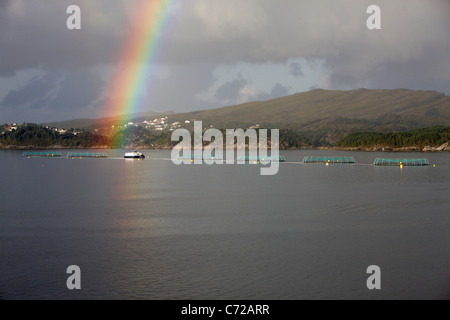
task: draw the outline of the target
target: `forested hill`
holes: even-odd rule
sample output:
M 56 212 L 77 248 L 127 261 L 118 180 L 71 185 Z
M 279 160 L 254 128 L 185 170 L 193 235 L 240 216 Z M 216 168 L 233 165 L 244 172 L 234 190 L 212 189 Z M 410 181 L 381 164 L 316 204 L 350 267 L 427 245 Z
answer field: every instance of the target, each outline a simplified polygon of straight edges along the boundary
M 0 127 L 0 147 L 7 147 L 11 146 L 18 147 L 43 148 L 53 147 L 72 148 L 83 148 L 104 147 L 108 147 L 110 143 L 106 137 L 91 132 L 83 129 L 71 129 L 64 132 L 60 132 L 35 124 L 24 124 L 8 130 L 8 126 L 4 125 Z
M 171 141 L 171 131 L 158 132 L 139 126 L 132 126 L 122 130 L 118 130 L 115 134 L 108 136 L 82 129 L 70 129 L 63 132 L 33 124 L 25 124 L 13 127 L 6 125 L 0 126 L 0 148 L 30 148 L 34 149 L 57 148 L 140 148 L 171 149 L 177 142 Z M 448 144 L 450 137 L 450 127 L 437 126 L 433 127 L 400 132 L 382 133 L 373 132 L 359 133 L 352 133 L 334 145 L 324 143 L 321 134 L 308 131 L 297 131 L 290 129 L 283 129 L 279 131 L 280 146 L 281 150 L 309 147 L 363 148 L 368 149 L 389 147 L 394 149 L 405 148 L 412 150 L 423 150 L 429 147 L 429 151 L 449 151 Z M 439 150 L 435 148 L 447 143 L 447 145 Z
M 450 142 L 450 127 L 436 126 L 438 127 L 433 127 L 413 130 L 404 132 L 380 133 L 375 132 L 357 133 L 352 133 L 337 143 L 337 147 L 350 148 L 372 148 L 376 147 L 383 148 L 415 148 L 419 150 L 422 150 L 427 147 L 435 146 L 435 147 L 447 144 L 441 151 L 448 148 L 448 142 Z

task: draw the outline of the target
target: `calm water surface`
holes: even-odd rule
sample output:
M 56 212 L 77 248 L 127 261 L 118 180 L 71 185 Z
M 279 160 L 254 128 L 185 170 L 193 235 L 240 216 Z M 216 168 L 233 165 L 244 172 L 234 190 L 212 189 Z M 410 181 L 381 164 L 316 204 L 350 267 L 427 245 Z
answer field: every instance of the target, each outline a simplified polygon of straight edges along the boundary
M 199 165 L 175 166 L 168 160 L 170 151 L 145 151 L 150 158 L 143 161 L 122 160 L 123 150 L 108 151 L 113 159 L 24 159 L 19 151 L 0 151 L 0 299 L 409 299 L 450 298 L 450 153 L 344 153 L 325 151 L 295 151 L 282 153 L 290 162 L 299 162 L 307 155 L 353 155 L 359 165 L 306 165 L 298 163 L 283 163 L 277 176 L 260 176 L 258 166 L 242 165 Z M 371 166 L 375 157 L 427 157 L 436 167 L 407 167 L 403 169 Z M 76 292 L 66 289 L 66 267 L 74 264 L 80 266 L 82 273 L 82 290 Z M 366 268 L 376 264 L 382 268 L 382 290 L 368 291 Z

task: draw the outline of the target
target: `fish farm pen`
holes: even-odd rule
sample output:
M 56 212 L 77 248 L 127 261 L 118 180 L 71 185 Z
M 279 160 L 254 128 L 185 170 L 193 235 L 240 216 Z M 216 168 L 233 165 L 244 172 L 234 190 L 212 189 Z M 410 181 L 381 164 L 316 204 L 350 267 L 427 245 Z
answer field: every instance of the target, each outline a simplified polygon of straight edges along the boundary
M 24 152 L 22 156 L 25 157 L 29 158 L 34 157 L 50 157 L 48 158 L 55 157 L 60 157 L 62 156 L 60 152 Z
M 236 158 L 236 161 L 255 162 L 267 161 L 271 161 L 286 162 L 286 158 L 283 156 L 277 156 L 279 157 L 271 156 L 267 156 L 263 157 L 259 156 L 240 156 Z
M 379 158 L 375 159 L 374 164 L 376 166 L 427 166 L 430 164 L 429 163 L 428 159 L 388 159 Z
M 222 157 L 218 156 L 210 156 L 212 157 L 202 155 L 198 156 L 196 155 L 192 155 L 190 156 L 178 156 L 177 159 L 180 160 L 194 160 L 198 159 L 203 160 L 223 160 Z
M 74 153 L 70 152 L 72 153 L 68 153 L 67 157 L 70 158 L 74 159 L 75 158 L 108 158 L 108 154 L 106 153 Z
M 302 163 L 313 164 L 329 163 L 332 164 L 354 164 L 355 162 L 354 158 L 352 157 L 315 157 L 305 156 Z

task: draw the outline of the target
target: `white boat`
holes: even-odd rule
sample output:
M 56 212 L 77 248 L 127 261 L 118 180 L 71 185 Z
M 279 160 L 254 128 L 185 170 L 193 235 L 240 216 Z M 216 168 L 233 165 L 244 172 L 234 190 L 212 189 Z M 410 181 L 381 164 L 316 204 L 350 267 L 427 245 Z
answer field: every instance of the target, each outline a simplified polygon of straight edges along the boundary
M 139 152 L 135 151 L 131 152 L 129 152 L 125 153 L 124 158 L 127 159 L 145 159 L 145 155 Z

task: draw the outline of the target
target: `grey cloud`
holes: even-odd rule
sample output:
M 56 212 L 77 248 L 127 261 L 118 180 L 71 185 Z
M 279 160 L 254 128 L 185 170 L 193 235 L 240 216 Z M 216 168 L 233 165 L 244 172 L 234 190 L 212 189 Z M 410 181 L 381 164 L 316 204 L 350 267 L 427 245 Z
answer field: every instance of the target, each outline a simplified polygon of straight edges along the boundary
M 258 95 L 257 95 L 255 100 L 267 100 L 285 96 L 289 95 L 289 87 L 283 85 L 279 83 L 276 83 L 272 89 L 270 93 L 263 92 Z
M 284 1 L 282 6 L 278 1 L 261 0 L 257 1 L 247 0 L 244 7 L 250 6 L 255 9 L 249 13 L 250 19 L 241 19 L 240 13 L 245 12 L 240 1 L 229 0 L 222 14 L 216 2 L 197 0 L 194 6 L 187 8 L 191 18 L 180 17 L 184 32 L 175 36 L 172 60 L 178 59 L 173 53 L 181 51 L 180 43 L 191 45 L 180 60 L 199 59 L 231 64 L 238 60 L 256 63 L 271 61 L 285 62 L 290 58 L 302 57 L 308 59 L 317 59 L 325 61 L 329 81 L 317 85 L 331 88 L 354 87 L 362 83 L 372 87 L 385 87 L 389 83 L 391 88 L 411 85 L 411 76 L 419 80 L 417 87 L 425 86 L 429 83 L 450 83 L 450 67 L 445 57 L 450 51 L 450 20 L 448 16 L 450 9 L 450 2 L 443 0 L 428 2 L 416 0 L 391 1 L 383 0 L 376 1 L 382 10 L 382 30 L 370 31 L 366 28 L 366 8 L 374 2 L 365 0 L 333 1 Z M 395 83 L 388 81 L 381 83 L 375 78 L 376 70 L 385 69 L 384 78 L 389 79 L 396 79 Z M 384 68 L 388 66 L 410 65 L 409 74 L 402 77 L 397 72 L 404 68 Z M 421 73 L 414 65 L 425 65 L 434 72 Z M 231 6 L 237 12 L 235 16 L 227 13 Z M 448 87 L 445 92 L 450 93 Z
M 169 75 L 166 77 L 160 77 L 153 75 L 147 78 L 145 90 L 141 98 L 140 109 L 135 112 L 154 111 L 176 111 L 180 112 L 189 111 L 211 107 L 210 101 L 206 101 L 199 98 L 197 96 L 208 89 L 209 87 L 216 79 L 213 73 L 215 66 L 210 64 L 203 64 L 174 65 L 169 68 Z M 95 104 L 98 106 L 113 104 L 118 97 L 114 96 L 108 96 Z M 100 115 L 105 117 L 105 114 Z M 114 114 L 107 114 L 112 116 Z
M 91 105 L 97 98 L 99 92 L 104 84 L 100 76 L 96 73 L 89 70 L 77 69 L 65 72 L 59 71 L 55 71 L 49 72 L 43 76 L 35 76 L 24 85 L 14 90 L 12 90 L 5 96 L 0 105 L 4 107 L 22 107 L 36 109 L 48 108 L 56 111 L 61 108 L 75 108 L 79 109 Z
M 273 98 L 285 96 L 289 94 L 289 88 L 278 83 L 276 83 L 276 84 L 273 88 L 270 94 L 270 97 L 268 98 Z
M 220 87 L 219 87 L 214 95 L 214 98 L 218 99 L 220 101 L 238 101 L 241 95 L 241 89 L 250 83 L 240 75 L 239 75 L 237 79 L 232 80 L 225 83 Z
M 196 96 L 207 90 L 216 79 L 213 73 L 215 66 L 207 63 L 196 63 L 187 65 L 175 65 L 170 68 L 170 76 L 164 79 L 157 79 L 153 78 L 149 80 L 150 85 L 146 104 L 150 110 L 167 110 L 182 111 L 211 107 L 201 100 Z
M 2 113 L 13 119 L 14 114 L 22 114 L 22 119 L 36 119 L 30 121 L 43 121 L 62 120 L 77 117 L 83 117 L 83 112 L 87 110 L 92 111 L 93 106 L 99 106 L 95 104 L 102 89 L 105 84 L 97 72 L 87 69 L 76 68 L 72 70 L 58 70 L 50 71 L 41 76 L 35 76 L 24 85 L 16 89 L 9 92 L 0 103 Z
M 291 75 L 298 77 L 303 77 L 304 75 L 301 65 L 298 63 L 294 62 L 290 64 L 290 71 Z
M 374 2 L 370 0 L 282 0 L 192 0 L 173 2 L 167 25 L 163 30 L 157 58 L 152 62 L 169 65 L 173 73 L 166 79 L 153 79 L 146 101 L 149 108 L 176 108 L 181 105 L 186 108 L 207 107 L 206 102 L 196 96 L 210 88 L 216 79 L 213 72 L 216 67 L 244 62 L 255 63 L 288 63 L 289 59 L 304 58 L 310 61 L 323 61 L 322 81 L 311 86 L 334 89 L 364 86 L 372 88 L 395 88 L 399 87 L 436 89 L 450 94 L 450 67 L 448 56 L 450 49 L 450 18 L 450 2 L 446 0 L 423 1 L 419 0 L 376 0 L 382 11 L 382 30 L 370 31 L 366 28 L 366 8 Z M 3 97 L 2 106 L 18 106 L 22 104 L 37 107 L 44 104 L 49 108 L 63 112 L 93 103 L 102 94 L 103 84 L 96 75 L 85 71 L 99 66 L 115 66 L 129 36 L 130 25 L 139 0 L 47 0 L 45 5 L 36 0 L 0 1 L 0 76 L 2 81 L 22 70 L 41 68 L 46 74 L 53 70 L 60 70 L 60 79 L 54 74 L 54 89 L 50 88 L 51 81 L 45 83 L 37 78 Z M 241 90 L 252 85 L 242 77 L 224 84 L 215 94 L 216 101 L 237 101 L 242 98 Z M 79 4 L 82 10 L 82 31 L 70 31 L 66 29 L 66 7 L 71 4 Z M 247 95 L 250 99 L 287 93 L 289 88 L 276 84 L 271 92 L 256 91 Z M 301 76 L 304 70 L 293 64 L 288 66 L 292 75 Z M 35 95 L 40 90 L 47 95 Z
M 7 95 L 3 99 L 0 104 L 1 106 L 6 107 L 19 107 L 26 106 L 30 104 L 34 101 L 48 95 L 53 89 L 56 83 L 56 78 L 51 76 L 48 74 L 42 77 L 40 76 L 35 76 L 24 85 L 14 90 L 9 91 Z
M 3 10 L 1 11 L 0 12 L 3 12 L 8 9 L 9 6 L 12 0 L 0 0 L 0 10 Z
M 289 87 L 283 85 L 279 83 L 276 83 L 270 92 L 260 91 L 253 87 L 250 81 L 244 78 L 240 75 L 238 75 L 238 78 L 232 80 L 225 83 L 220 87 L 217 90 L 214 96 L 214 98 L 221 102 L 223 104 L 236 104 L 253 101 L 260 100 L 266 100 L 279 97 L 285 96 L 289 94 Z M 245 91 L 246 88 L 250 88 L 250 92 Z
M 100 18 L 104 13 L 101 9 L 108 10 L 114 3 L 120 12 L 122 1 L 106 2 L 102 0 L 96 1 L 97 5 L 93 5 L 93 1 L 86 2 L 79 0 L 70 1 L 66 0 L 59 1 L 47 0 L 45 6 L 41 1 L 32 0 L 28 1 L 16 1 L 7 8 L 6 13 L 0 21 L 0 76 L 9 76 L 14 75 L 16 71 L 34 68 L 55 68 L 92 66 L 103 64 L 112 64 L 126 35 L 117 32 L 117 25 L 122 26 L 126 23 L 126 18 L 111 20 L 107 23 L 102 23 Z M 73 31 L 66 28 L 66 20 L 69 16 L 65 13 L 69 4 L 79 4 L 82 10 L 82 30 Z M 114 16 L 115 10 L 109 13 Z
M 164 54 L 159 55 L 158 61 L 171 64 L 216 63 L 234 63 L 241 61 L 257 63 L 274 62 L 285 62 L 290 58 L 324 59 L 328 61 L 329 72 L 341 78 L 355 69 L 356 78 L 363 76 L 370 79 L 368 71 L 385 62 L 427 61 L 426 48 L 432 47 L 441 52 L 448 52 L 450 41 L 448 34 L 450 23 L 448 16 L 450 5 L 447 0 L 436 0 L 430 3 L 419 0 L 377 1 L 382 9 L 382 31 L 368 31 L 365 25 L 366 9 L 373 1 L 365 0 L 336 1 L 332 0 L 286 0 L 281 3 L 274 0 L 192 0 L 173 5 L 168 25 L 162 32 L 163 38 L 161 45 Z M 50 3 L 44 7 L 40 1 L 20 1 L 0 24 L 0 42 L 5 49 L 0 54 L 0 75 L 10 75 L 19 69 L 32 68 L 39 66 L 61 67 L 90 66 L 101 64 L 114 64 L 127 38 L 132 9 L 136 10 L 139 1 L 101 0 L 92 1 L 46 0 Z M 66 16 L 65 9 L 70 4 L 79 4 L 82 9 L 83 30 L 79 31 L 68 31 L 65 27 Z M 447 81 L 449 72 L 447 67 L 438 73 Z M 443 61 L 429 61 L 435 66 Z M 4 5 L 9 3 L 3 0 Z
M 66 72 L 63 79 L 60 84 L 60 88 L 54 98 L 48 100 L 48 104 L 49 108 L 54 109 L 62 108 L 79 110 L 87 107 L 93 103 L 98 97 L 98 92 L 100 92 L 104 84 L 99 74 L 89 70 L 75 69 L 71 72 Z

